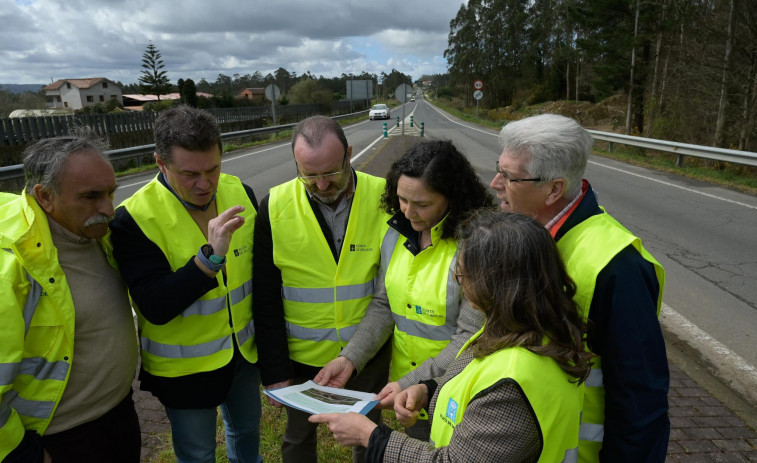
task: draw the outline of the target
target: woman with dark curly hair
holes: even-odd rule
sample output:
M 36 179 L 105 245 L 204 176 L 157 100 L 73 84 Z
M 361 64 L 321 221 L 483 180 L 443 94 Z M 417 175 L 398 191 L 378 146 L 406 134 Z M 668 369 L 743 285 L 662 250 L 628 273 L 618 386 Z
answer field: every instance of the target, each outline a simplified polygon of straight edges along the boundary
M 547 229 L 531 218 L 515 213 L 480 211 L 463 226 L 455 276 L 473 307 L 486 315 L 485 326 L 468 341 L 442 377 L 411 386 L 395 397 L 395 409 L 398 419 L 406 425 L 416 420 L 421 407 L 428 407 L 433 446 L 372 422 L 356 413 L 315 415 L 309 419 L 313 422 L 326 422 L 340 444 L 367 446 L 367 462 L 458 462 L 569 462 L 577 459 L 580 406 L 579 387 L 589 373 L 592 354 L 586 351 L 582 338 L 584 323 L 573 298 L 576 288 L 566 271 L 554 242 Z
M 383 209 L 392 216 L 381 250 L 381 264 L 374 297 L 354 335 L 338 357 L 325 366 L 314 380 L 320 384 L 341 387 L 355 370 L 360 371 L 393 333 L 390 382 L 379 394 L 382 407 L 392 407 L 395 394 L 421 380 L 441 375 L 463 345 L 483 324 L 483 315 L 470 307 L 454 277 L 454 269 L 458 243 L 456 233 L 457 225 L 471 212 L 481 208 L 493 208 L 492 198 L 467 159 L 450 141 L 424 141 L 412 147 L 390 167 L 382 200 Z M 424 412 L 421 419 L 407 434 L 427 441 L 430 429 Z

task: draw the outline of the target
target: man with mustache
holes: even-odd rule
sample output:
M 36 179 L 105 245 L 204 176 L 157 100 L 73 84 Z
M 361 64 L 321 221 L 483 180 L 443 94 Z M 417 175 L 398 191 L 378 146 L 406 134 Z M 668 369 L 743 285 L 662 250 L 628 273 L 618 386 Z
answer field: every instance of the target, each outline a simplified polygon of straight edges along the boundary
M 114 214 L 112 199 L 117 185 L 113 169 L 103 152 L 106 146 L 92 131 L 82 128 L 71 135 L 45 139 L 27 148 L 24 159 L 26 183 L 22 195 L 0 194 L 0 336 L 0 460 L 6 462 L 79 462 L 88 461 L 139 462 L 141 437 L 131 389 L 137 362 L 136 334 L 126 288 L 113 261 L 108 236 L 108 225 Z

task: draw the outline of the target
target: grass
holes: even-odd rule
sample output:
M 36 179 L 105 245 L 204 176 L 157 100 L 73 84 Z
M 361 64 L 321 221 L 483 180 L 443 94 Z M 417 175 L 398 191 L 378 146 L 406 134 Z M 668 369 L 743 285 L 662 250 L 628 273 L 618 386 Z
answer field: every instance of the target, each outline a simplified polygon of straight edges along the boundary
M 282 408 L 278 409 L 269 405 L 261 391 L 261 400 L 263 404 L 263 409 L 260 424 L 261 437 L 260 448 L 260 453 L 266 463 L 278 463 L 282 461 L 280 448 L 286 425 L 286 411 Z M 318 461 L 333 463 L 349 463 L 353 460 L 351 448 L 339 445 L 335 440 L 325 424 L 321 424 L 318 428 L 318 445 L 317 449 Z M 223 422 L 219 414 L 217 425 L 216 442 L 217 440 L 216 463 L 228 463 L 226 452 Z M 166 432 L 161 438 L 166 444 L 165 449 L 149 463 L 172 463 L 176 462 L 171 445 L 170 433 Z M 384 423 L 396 430 L 402 430 L 401 425 L 396 421 L 393 410 L 384 410 L 382 414 Z

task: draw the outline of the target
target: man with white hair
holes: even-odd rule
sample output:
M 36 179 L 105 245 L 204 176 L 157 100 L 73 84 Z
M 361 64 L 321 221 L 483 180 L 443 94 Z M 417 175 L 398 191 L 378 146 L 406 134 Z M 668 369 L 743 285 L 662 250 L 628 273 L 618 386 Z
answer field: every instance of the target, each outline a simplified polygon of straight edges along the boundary
M 137 362 L 136 332 L 126 288 L 113 261 L 108 236 L 108 225 L 114 214 L 112 201 L 116 185 L 114 171 L 103 151 L 106 145 L 89 130 L 81 129 L 71 135 L 45 139 L 29 147 L 25 152 L 24 165 L 26 185 L 21 195 L 3 194 L 0 199 L 0 305 L 0 459 L 4 462 L 82 462 L 86 461 L 139 462 L 141 437 L 131 389 Z
M 640 240 L 602 209 L 589 183 L 583 178 L 593 142 L 591 135 L 572 119 L 552 114 L 546 114 L 512 122 L 504 126 L 500 134 L 503 149 L 491 185 L 496 191 L 503 210 L 520 213 L 533 217 L 547 228 L 555 239 L 569 274 L 577 286 L 576 300 L 588 322 L 587 345 L 597 357 L 586 383 L 579 439 L 579 461 L 645 462 L 665 460 L 669 435 L 668 400 L 669 374 L 664 341 L 658 319 L 664 285 L 664 269 L 643 247 Z

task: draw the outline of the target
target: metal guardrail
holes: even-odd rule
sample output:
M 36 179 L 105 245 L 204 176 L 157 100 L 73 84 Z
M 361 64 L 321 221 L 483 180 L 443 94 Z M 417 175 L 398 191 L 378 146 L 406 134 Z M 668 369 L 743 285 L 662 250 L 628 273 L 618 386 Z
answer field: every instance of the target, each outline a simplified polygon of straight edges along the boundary
M 143 145 L 106 151 L 111 161 L 120 161 L 143 157 L 150 155 L 154 152 L 155 144 Z M 221 138 L 223 142 L 241 138 L 278 132 L 293 129 L 297 124 L 293 123 L 284 125 L 259 128 L 241 131 L 222 133 Z M 23 164 L 16 165 L 0 167 L 0 182 L 11 180 L 23 179 Z M 336 120 L 366 114 L 368 110 L 331 117 Z
M 588 130 L 595 139 L 610 142 L 610 151 L 615 143 L 672 153 L 753 166 L 757 166 L 757 153 L 666 141 L 598 131 Z M 125 160 L 149 155 L 154 152 L 154 144 L 112 150 L 106 152 L 113 161 Z M 278 132 L 293 129 L 297 124 L 289 124 L 276 126 L 226 133 L 222 134 L 222 140 L 225 141 L 252 136 Z M 23 165 L 18 165 L 0 167 L 0 181 L 23 178 Z M 368 112 L 366 111 L 359 112 L 333 117 L 333 119 L 339 119 L 356 116 Z
M 723 161 L 753 166 L 757 166 L 757 153 L 682 143 L 673 142 L 598 131 L 588 130 L 596 140 L 601 140 L 610 142 L 610 151 L 612 151 L 612 145 L 616 143 L 682 155 L 692 156 L 706 159 Z

